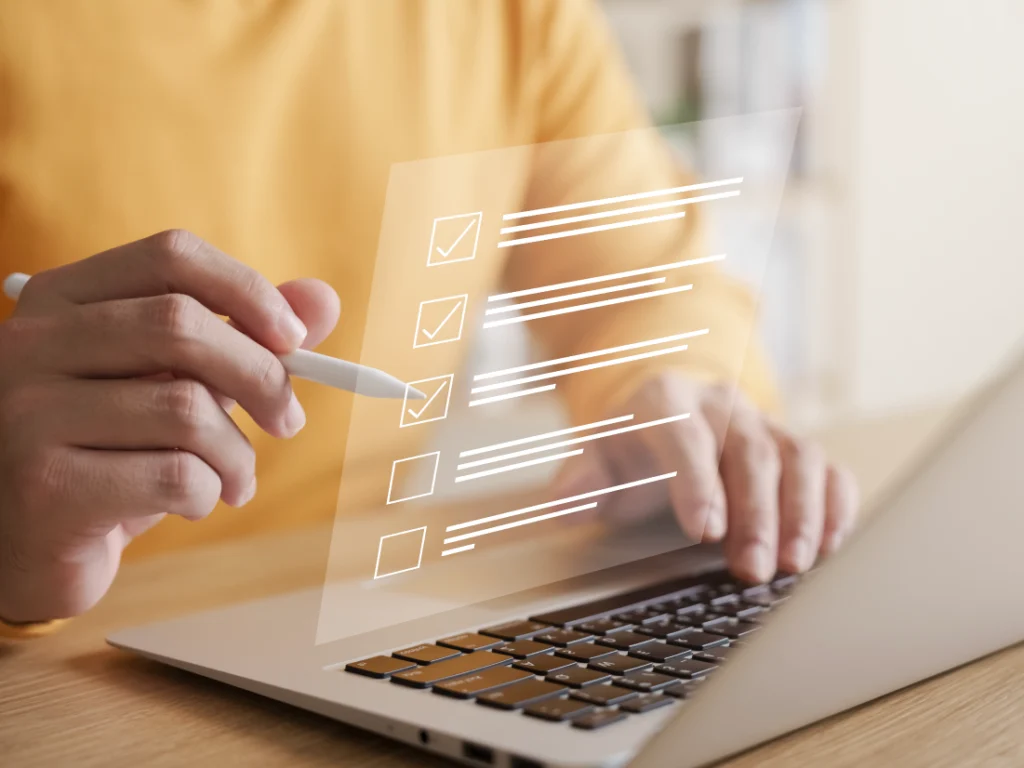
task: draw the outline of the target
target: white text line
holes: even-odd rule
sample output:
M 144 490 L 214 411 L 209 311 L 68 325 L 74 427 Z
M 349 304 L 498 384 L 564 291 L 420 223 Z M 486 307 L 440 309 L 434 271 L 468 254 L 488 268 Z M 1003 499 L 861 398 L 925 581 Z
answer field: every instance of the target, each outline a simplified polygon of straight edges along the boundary
M 614 305 L 688 291 L 692 289 L 692 284 L 679 286 L 620 297 L 582 304 L 564 308 L 521 315 L 516 317 L 494 320 L 483 323 L 485 329 L 570 313 L 596 308 Z
M 583 500 L 673 478 L 677 476 L 677 472 L 672 472 L 591 491 L 576 495 L 534 505 L 486 517 L 447 526 L 445 530 L 449 532 L 476 526 L 504 519 Z
M 627 426 L 569 439 L 546 445 L 536 446 L 508 453 L 460 464 L 455 468 L 459 471 L 518 458 L 525 456 L 594 441 L 616 435 L 623 434 L 688 419 L 690 414 L 686 413 L 673 416 Z
M 508 381 L 471 388 L 471 394 L 476 394 L 514 386 L 521 384 L 550 379 L 585 371 L 598 369 L 643 359 L 651 358 L 687 350 L 688 345 L 679 345 L 677 346 L 623 357 L 559 370 Z
M 708 334 L 710 329 L 694 331 L 645 341 L 637 342 L 545 361 L 537 362 L 497 371 L 474 375 L 474 381 L 498 378 L 516 373 L 587 359 L 634 349 L 691 338 Z
M 455 477 L 455 483 L 463 482 L 532 466 L 580 455 L 584 452 L 582 448 L 577 450 L 562 453 L 556 455 L 543 457 L 492 469 Z
M 719 181 L 705 182 L 665 189 L 582 202 L 555 206 L 503 215 L 503 220 L 513 220 L 585 208 L 651 198 L 739 184 L 743 182 L 743 176 Z
M 443 540 L 444 544 L 448 544 L 498 532 L 578 512 L 596 508 L 598 503 L 594 502 L 583 505 L 513 522 L 447 538 Z
M 542 434 L 459 452 L 460 458 L 481 454 L 551 438 L 579 432 L 632 420 L 635 415 L 627 415 L 558 430 Z
M 519 232 L 572 224 L 645 212 L 655 210 L 660 210 L 677 206 L 712 201 L 740 196 L 740 190 L 726 192 L 700 196 L 605 211 L 537 222 L 502 228 L 499 234 L 504 235 Z
M 495 396 L 469 401 L 469 407 L 473 407 L 486 404 L 527 396 L 533 394 L 550 391 L 556 388 L 555 384 L 522 390 Z
M 686 216 L 686 211 L 631 220 L 581 228 L 542 235 L 538 235 L 502 241 L 498 242 L 498 248 L 505 248 L 518 245 L 522 245 L 600 232 L 628 228 L 641 225 L 681 219 Z

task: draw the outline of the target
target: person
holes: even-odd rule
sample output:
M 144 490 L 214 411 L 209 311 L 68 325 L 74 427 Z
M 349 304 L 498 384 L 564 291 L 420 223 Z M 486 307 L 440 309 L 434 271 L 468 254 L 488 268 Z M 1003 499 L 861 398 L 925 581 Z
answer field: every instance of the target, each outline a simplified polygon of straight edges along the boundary
M 123 559 L 330 519 L 343 458 L 339 444 L 353 399 L 316 385 L 290 381 L 275 354 L 312 346 L 334 356 L 357 359 L 389 166 L 406 160 L 624 131 L 648 124 L 605 23 L 591 0 L 421 1 L 292 0 L 261 3 L 109 0 L 105 3 L 40 1 L 7 6 L 0 24 L 4 105 L 0 135 L 0 270 L 34 273 L 16 307 L 4 306 L 0 334 L 0 618 L 7 633 L 31 634 L 46 621 L 81 615 L 105 595 Z M 750 294 L 710 265 L 689 303 L 664 303 L 629 317 L 641 324 L 652 318 L 714 325 L 716 342 L 669 366 L 655 359 L 573 394 L 574 419 L 620 401 L 651 417 L 687 410 L 694 416 L 623 452 L 591 451 L 588 464 L 566 466 L 560 482 L 571 486 L 597 474 L 616 475 L 630 462 L 671 464 L 680 474 L 666 491 L 637 490 L 617 502 L 626 509 L 654 509 L 668 500 L 689 536 L 723 543 L 731 568 L 740 578 L 761 582 L 780 569 L 799 573 L 836 548 L 853 523 L 858 500 L 851 475 L 768 416 L 778 406 L 765 363 L 753 348 L 738 378 L 742 393 L 733 404 L 723 360 L 743 350 L 756 307 Z M 699 228 L 688 219 L 594 244 L 566 247 L 557 260 L 517 254 L 498 279 L 511 289 L 654 262 L 664 253 L 700 253 Z M 616 162 L 571 170 L 558 199 L 572 199 L 590 173 L 616 173 L 618 187 L 630 191 L 673 187 L 682 173 L 663 146 L 653 143 Z M 562 355 L 615 340 L 609 324 L 568 320 L 538 331 L 545 346 Z M 533 202 L 555 193 L 546 183 L 524 193 Z M 334 334 L 341 294 L 346 320 Z

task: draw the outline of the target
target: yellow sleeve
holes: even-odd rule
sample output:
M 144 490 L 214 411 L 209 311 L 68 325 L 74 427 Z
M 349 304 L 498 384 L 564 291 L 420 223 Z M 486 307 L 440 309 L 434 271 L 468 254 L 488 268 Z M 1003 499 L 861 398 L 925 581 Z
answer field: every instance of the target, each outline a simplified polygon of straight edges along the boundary
M 567 203 L 681 186 L 694 182 L 653 127 L 638 99 L 609 28 L 591 0 L 539 0 L 528 7 L 524 27 L 529 28 L 524 100 L 535 114 L 536 143 L 591 137 L 538 148 L 526 205 L 530 210 Z M 777 396 L 764 356 L 752 339 L 757 307 L 752 293 L 711 264 L 667 271 L 665 287 L 693 283 L 687 292 L 548 318 L 531 323 L 536 340 L 555 358 L 708 328 L 708 335 L 690 340 L 685 352 L 567 377 L 563 392 L 576 420 L 598 419 L 610 404 L 642 379 L 670 367 L 707 381 L 736 382 L 762 409 L 777 408 Z M 510 291 L 709 256 L 702 243 L 699 205 L 692 205 L 684 219 L 512 247 L 503 280 Z M 630 130 L 628 137 L 607 135 Z
M 25 639 L 42 636 L 50 633 L 66 622 L 66 618 L 48 621 L 24 624 L 9 624 L 0 619 L 0 638 L 7 639 Z

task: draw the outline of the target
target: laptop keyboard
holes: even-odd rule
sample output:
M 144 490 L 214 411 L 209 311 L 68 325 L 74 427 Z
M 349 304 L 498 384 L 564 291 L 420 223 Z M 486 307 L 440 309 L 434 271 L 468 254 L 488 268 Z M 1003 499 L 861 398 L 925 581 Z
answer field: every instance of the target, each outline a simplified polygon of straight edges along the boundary
M 479 705 L 554 722 L 569 722 L 575 728 L 594 730 L 673 704 L 693 696 L 710 676 L 757 631 L 775 606 L 787 598 L 798 577 L 783 575 L 765 586 L 745 587 L 723 572 L 678 580 L 441 639 L 347 664 L 344 670 L 423 692 L 475 701 Z

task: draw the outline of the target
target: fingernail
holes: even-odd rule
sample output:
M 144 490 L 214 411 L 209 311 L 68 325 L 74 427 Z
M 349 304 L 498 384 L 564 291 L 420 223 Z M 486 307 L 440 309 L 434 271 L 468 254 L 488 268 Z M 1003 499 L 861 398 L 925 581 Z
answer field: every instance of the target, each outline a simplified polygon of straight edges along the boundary
M 774 575 L 775 567 L 775 563 L 771 553 L 765 545 L 755 544 L 747 548 L 744 554 L 744 559 L 748 566 L 750 574 L 754 580 L 760 583 L 766 582 Z
M 708 512 L 708 516 L 705 525 L 704 536 L 704 540 L 711 541 L 718 541 L 725 535 L 725 517 L 724 510 L 716 507 L 711 507 Z
M 244 493 L 238 506 L 244 506 L 250 502 L 255 495 L 257 488 L 257 480 L 254 476 L 248 488 Z
M 281 317 L 281 325 L 283 333 L 290 344 L 296 348 L 300 347 L 308 335 L 308 331 L 306 327 L 298 317 L 293 313 L 289 311 L 284 311 Z
M 839 530 L 829 535 L 826 539 L 824 548 L 825 554 L 831 554 L 837 551 L 841 546 L 843 539 L 843 534 Z
M 285 423 L 285 427 L 289 436 L 293 436 L 299 432 L 306 424 L 306 415 L 302 407 L 297 398 L 293 393 L 287 408 L 284 419 Z
M 808 542 L 802 538 L 798 538 L 789 544 L 786 559 L 788 564 L 797 572 L 802 572 L 808 569 L 811 564 L 812 554 Z

